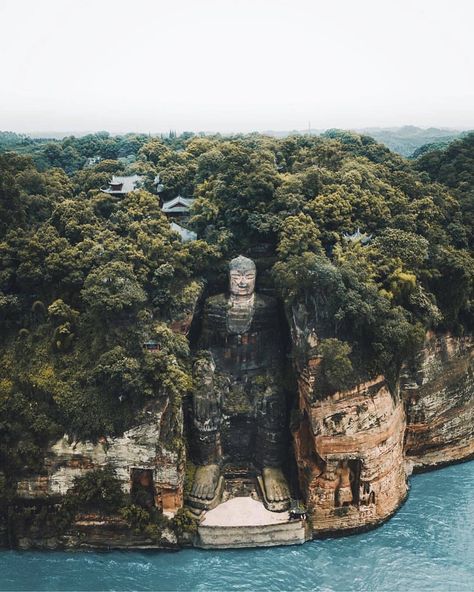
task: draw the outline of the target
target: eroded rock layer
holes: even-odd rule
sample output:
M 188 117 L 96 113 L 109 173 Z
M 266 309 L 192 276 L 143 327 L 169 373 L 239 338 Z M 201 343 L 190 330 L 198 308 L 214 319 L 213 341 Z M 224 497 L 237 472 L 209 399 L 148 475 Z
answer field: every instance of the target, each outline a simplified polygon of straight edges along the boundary
M 40 499 L 67 495 L 68 490 L 73 486 L 74 478 L 83 475 L 88 471 L 109 466 L 114 468 L 125 493 L 130 493 L 133 485 L 134 472 L 149 471 L 155 497 L 154 505 L 172 513 L 182 506 L 183 500 L 184 461 L 181 450 L 172 450 L 163 432 L 167 422 L 167 415 L 171 412 L 169 400 L 160 408 L 156 404 L 144 410 L 141 417 L 137 418 L 137 425 L 126 432 L 121 437 L 102 439 L 96 443 L 88 441 L 80 442 L 71 442 L 66 435 L 55 443 L 48 449 L 42 474 L 21 478 L 17 484 L 17 496 L 24 499 Z M 174 420 L 182 423 L 182 418 L 173 416 Z
M 418 470 L 470 458 L 474 455 L 474 343 L 472 337 L 455 337 L 430 333 L 427 337 L 425 344 L 412 364 L 406 368 L 403 374 L 401 387 L 406 409 L 407 423 L 405 450 L 407 459 Z
M 300 414 L 300 425 L 294 434 L 296 459 L 302 491 L 311 514 L 313 531 L 317 535 L 330 534 L 339 531 L 351 531 L 372 526 L 388 518 L 402 504 L 407 492 L 407 486 L 403 454 L 403 441 L 405 426 L 405 417 L 402 403 L 390 393 L 385 382 L 381 377 L 371 382 L 359 385 L 356 389 L 335 393 L 322 400 L 311 402 L 317 374 L 318 360 L 312 360 L 299 377 Z

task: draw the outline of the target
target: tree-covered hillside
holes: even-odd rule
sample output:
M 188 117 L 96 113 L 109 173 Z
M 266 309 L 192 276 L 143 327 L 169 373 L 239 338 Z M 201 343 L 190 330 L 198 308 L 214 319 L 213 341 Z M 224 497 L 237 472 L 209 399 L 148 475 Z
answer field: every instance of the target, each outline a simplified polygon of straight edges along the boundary
M 461 139 L 454 141 L 447 146 L 424 152 L 419 156 L 416 162 L 416 168 L 427 173 L 432 181 L 438 182 L 448 187 L 453 194 L 457 197 L 461 205 L 466 226 L 470 231 L 470 243 L 472 247 L 472 231 L 474 220 L 474 132 L 471 132 Z
M 328 388 L 342 388 L 360 377 L 382 372 L 392 379 L 429 328 L 459 332 L 471 331 L 474 263 L 469 247 L 473 221 L 459 203 L 461 187 L 429 171 L 436 183 L 426 175 L 427 154 L 414 165 L 368 137 L 333 130 L 321 137 L 298 136 L 279 139 L 256 135 L 228 138 L 186 136 L 164 139 L 141 136 L 111 137 L 100 134 L 44 144 L 30 156 L 7 150 L 0 157 L 0 464 L 11 474 L 41 464 L 42 446 L 65 431 L 78 437 L 95 439 L 123 431 L 148 399 L 170 397 L 176 405 L 191 387 L 190 356 L 186 339 L 172 330 L 171 323 L 187 312 L 206 279 L 211 292 L 222 289 L 225 261 L 239 252 L 255 257 L 266 288 L 274 289 L 287 306 L 304 302 L 318 320 L 320 346 Z M 180 194 L 196 198 L 190 223 L 198 235 L 198 241 L 182 244 L 161 212 L 158 195 L 152 193 L 152 181 L 159 172 L 165 200 Z M 120 172 L 141 174 L 145 179 L 144 189 L 115 198 L 99 191 L 112 175 Z M 162 346 L 158 353 L 145 352 L 142 344 L 151 337 Z

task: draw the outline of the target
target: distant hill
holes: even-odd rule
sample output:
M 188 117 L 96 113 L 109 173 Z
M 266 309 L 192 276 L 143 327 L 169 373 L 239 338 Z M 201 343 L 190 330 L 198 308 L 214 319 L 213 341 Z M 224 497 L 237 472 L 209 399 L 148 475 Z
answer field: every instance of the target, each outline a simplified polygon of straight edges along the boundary
M 429 128 L 425 129 L 412 126 L 405 126 L 398 128 L 367 128 L 355 131 L 371 136 L 379 142 L 383 143 L 393 151 L 407 157 L 412 156 L 415 151 L 427 144 L 439 146 L 439 145 L 446 144 L 462 136 L 466 133 L 460 130 L 447 129 L 443 128 Z
M 376 127 L 352 129 L 351 131 L 370 136 L 379 142 L 384 144 L 393 151 L 407 157 L 413 156 L 414 152 L 426 145 L 432 145 L 431 148 L 437 148 L 447 144 L 453 140 L 465 136 L 468 132 L 459 130 L 440 128 L 421 128 L 414 126 L 404 126 L 387 128 Z M 294 134 L 301 134 L 320 135 L 328 130 L 314 129 L 308 130 L 278 131 L 271 131 L 263 132 L 267 135 L 278 137 L 284 137 Z

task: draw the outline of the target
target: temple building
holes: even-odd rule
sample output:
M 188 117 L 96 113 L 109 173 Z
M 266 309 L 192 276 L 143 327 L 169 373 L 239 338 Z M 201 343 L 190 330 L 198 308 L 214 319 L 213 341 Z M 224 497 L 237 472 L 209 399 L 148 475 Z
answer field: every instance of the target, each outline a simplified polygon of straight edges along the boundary
M 114 195 L 124 195 L 129 193 L 138 189 L 142 186 L 143 181 L 141 176 L 137 175 L 125 176 L 115 176 L 115 174 L 109 182 L 109 186 L 105 189 L 101 189 L 102 192 Z
M 179 235 L 182 242 L 187 242 L 194 241 L 198 238 L 196 233 L 186 228 L 181 224 L 186 222 L 190 215 L 190 210 L 192 205 L 195 200 L 192 198 L 186 198 L 180 195 L 168 201 L 164 202 L 161 209 L 163 213 L 171 218 L 170 225 L 171 229 Z M 163 186 L 160 181 L 159 175 L 157 175 L 154 180 L 154 184 L 158 193 Z M 180 224 L 177 223 L 179 220 Z
M 189 216 L 190 212 L 190 208 L 195 200 L 192 198 L 185 198 L 179 195 L 178 196 L 164 203 L 162 207 L 162 212 L 170 216 L 174 216 L 183 217 Z

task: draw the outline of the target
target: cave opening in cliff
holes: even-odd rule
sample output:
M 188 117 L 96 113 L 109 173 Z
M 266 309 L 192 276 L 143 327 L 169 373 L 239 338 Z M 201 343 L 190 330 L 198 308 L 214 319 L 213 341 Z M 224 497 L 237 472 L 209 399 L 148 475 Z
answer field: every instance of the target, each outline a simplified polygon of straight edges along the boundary
M 334 503 L 335 507 L 350 506 L 359 506 L 360 502 L 360 478 L 362 463 L 360 459 L 344 459 L 339 461 L 336 470 L 337 484 L 334 495 L 335 496 Z
M 135 468 L 131 468 L 131 487 L 130 494 L 132 503 L 146 509 L 150 509 L 155 507 L 155 490 L 153 476 L 153 472 L 151 469 Z
M 353 505 L 359 505 L 360 501 L 360 477 L 361 473 L 362 463 L 360 459 L 353 459 L 348 461 L 348 466 L 350 471 L 351 477 L 351 483 L 352 501 Z

